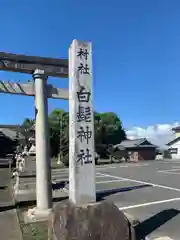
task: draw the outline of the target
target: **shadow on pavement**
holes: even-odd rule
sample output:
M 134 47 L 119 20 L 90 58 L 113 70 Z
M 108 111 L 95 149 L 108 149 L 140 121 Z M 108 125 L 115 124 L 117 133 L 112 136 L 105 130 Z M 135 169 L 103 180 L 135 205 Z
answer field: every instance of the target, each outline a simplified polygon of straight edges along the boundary
M 96 197 L 97 201 L 105 200 L 104 199 L 105 197 L 118 193 L 122 192 L 131 191 L 137 189 L 139 189 L 147 187 L 152 187 L 152 185 L 148 184 L 142 184 L 144 185 L 130 186 L 132 187 L 117 188 L 113 189 L 103 190 L 97 192 Z
M 9 168 L 9 164 L 0 164 L 0 169 L 5 169 Z
M 97 191 L 96 196 L 97 201 L 105 200 L 104 199 L 104 198 L 110 195 L 122 192 L 130 191 L 132 190 L 139 189 L 147 187 L 152 187 L 152 185 L 148 184 L 144 184 L 142 185 L 138 185 L 129 187 L 119 188 L 104 190 Z M 55 190 L 56 190 L 66 187 L 67 184 L 69 184 L 69 181 L 62 181 L 60 182 L 52 183 L 52 189 Z
M 97 201 L 101 201 L 104 200 L 105 197 L 118 193 L 122 192 L 131 191 L 137 189 L 148 187 L 152 187 L 152 185 L 146 184 L 142 185 L 139 185 L 130 187 L 120 188 L 111 189 L 99 191 L 96 193 L 96 197 Z M 19 208 L 30 207 L 36 205 L 36 200 L 26 200 L 28 201 L 23 201 L 15 203 L 14 205 L 6 206 L 1 206 L 0 208 L 0 212 L 10 210 L 15 208 Z M 52 189 L 55 190 L 60 189 L 65 187 L 67 183 L 67 181 L 62 181 L 60 182 L 52 183 Z M 68 196 L 66 197 L 53 198 L 53 202 L 59 202 L 63 200 L 68 199 Z
M 36 204 L 36 200 L 32 200 L 28 201 L 24 201 L 18 202 L 13 205 L 3 206 L 0 207 L 0 212 L 2 212 L 15 209 L 20 208 L 27 208 L 34 207 Z M 65 196 L 66 197 L 53 198 L 53 203 L 59 202 L 64 200 L 68 199 L 68 195 L 67 197 Z
M 140 223 L 135 226 L 134 227 L 136 238 L 136 240 L 145 239 L 146 236 L 150 234 L 158 228 L 176 216 L 180 213 L 180 211 L 175 209 L 166 209 L 168 210 L 164 210 Z M 130 187 L 115 189 L 114 189 L 99 191 L 97 193 L 97 201 L 105 200 L 104 199 L 104 198 L 110 195 L 115 194 L 120 192 L 131 191 L 131 190 L 143 188 L 148 187 L 152 187 L 152 185 L 145 184 L 147 185 L 143 185 Z M 27 201 L 17 202 L 13 205 L 5 206 L 1 206 L 0 208 L 0 212 L 6 211 L 14 209 L 21 208 L 28 209 L 26 208 L 34 207 L 36 204 L 36 200 L 30 200 L 32 201 Z M 68 199 L 68 196 L 63 196 L 65 197 L 53 198 L 53 203 L 60 202 L 64 200 Z M 63 181 L 59 183 L 63 188 L 65 183 L 65 181 Z
M 5 185 L 1 186 L 0 185 L 0 190 L 4 190 L 8 189 L 8 186 L 3 186 Z
M 29 178 L 35 178 L 36 176 L 36 174 L 30 174 L 28 175 L 20 175 L 19 178 L 26 178 L 24 179 Z
M 7 206 L 1 206 L 0 208 L 0 212 L 2 212 L 14 209 L 17 207 L 14 205 L 9 205 Z
M 136 240 L 144 239 L 146 236 L 150 234 L 155 230 L 170 220 L 176 216 L 180 213 L 180 211 L 179 211 L 175 209 L 166 209 L 168 210 L 163 210 L 163 211 L 155 215 L 144 221 L 140 223 L 136 226 L 135 227 Z
M 52 183 L 52 188 L 53 190 L 57 190 L 65 187 L 67 183 L 68 185 L 69 181 L 62 181 L 60 182 Z

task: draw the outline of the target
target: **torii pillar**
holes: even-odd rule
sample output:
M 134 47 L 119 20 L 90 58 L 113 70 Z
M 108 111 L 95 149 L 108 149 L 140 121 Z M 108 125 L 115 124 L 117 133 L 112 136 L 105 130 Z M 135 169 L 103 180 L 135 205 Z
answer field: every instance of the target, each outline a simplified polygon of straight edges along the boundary
M 47 85 L 47 76 L 45 76 L 44 71 L 38 69 L 33 73 L 33 78 L 35 82 L 35 100 L 37 112 L 36 117 L 36 149 L 39 149 L 36 152 L 36 187 L 37 205 L 37 209 L 44 210 L 51 209 L 52 205 L 52 197 L 51 174 L 50 152 L 49 141 L 49 137 L 48 114 L 48 110 Z
M 36 112 L 36 199 L 37 203 L 36 204 L 36 208 L 28 210 L 28 216 L 32 219 L 41 219 L 45 218 L 50 214 L 52 207 L 52 194 L 51 171 L 50 153 L 49 138 L 48 114 L 47 82 L 47 76 L 45 75 L 43 70 L 37 69 L 33 72 L 33 77 L 35 84 L 35 103 L 37 111 Z

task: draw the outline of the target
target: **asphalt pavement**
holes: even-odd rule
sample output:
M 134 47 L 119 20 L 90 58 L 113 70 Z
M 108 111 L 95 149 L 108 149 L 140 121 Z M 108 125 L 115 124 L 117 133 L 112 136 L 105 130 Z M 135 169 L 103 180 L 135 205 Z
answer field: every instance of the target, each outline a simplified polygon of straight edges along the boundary
M 102 165 L 96 167 L 96 178 L 97 200 L 101 200 L 106 199 L 112 201 L 122 210 L 133 216 L 136 219 L 140 220 L 141 224 L 137 227 L 136 232 L 141 237 L 144 233 L 148 234 L 148 239 L 154 239 L 158 237 L 167 236 L 173 239 L 178 240 L 180 239 L 180 213 L 180 160 L 160 160 L 156 161 L 150 161 L 135 163 L 126 163 Z M 54 182 L 60 183 L 68 181 L 68 169 L 52 169 L 52 178 Z M 24 179 L 24 181 L 29 184 L 35 186 L 35 180 L 29 179 Z M 66 193 L 68 197 L 68 191 Z
M 98 200 L 106 199 L 113 202 L 122 210 L 133 216 L 136 219 L 140 220 L 141 224 L 137 229 L 137 233 L 141 236 L 148 233 L 148 239 L 154 239 L 158 237 L 167 236 L 173 239 L 178 240 L 180 239 L 180 228 L 179 226 L 180 220 L 180 161 L 169 160 L 171 161 L 160 160 L 158 161 L 151 161 L 135 163 L 126 163 L 106 165 L 96 167 L 96 187 Z M 53 170 L 53 179 L 58 182 L 64 180 L 64 181 L 68 180 L 68 169 L 57 170 Z
M 141 221 L 141 225 L 137 230 L 139 235 L 147 233 L 150 240 L 158 237 L 167 236 L 173 239 L 178 240 L 180 239 L 180 213 L 180 160 L 173 161 L 173 160 L 168 161 L 162 160 L 164 161 L 152 161 L 130 164 L 125 164 L 113 165 L 102 168 L 97 168 L 97 178 L 99 182 L 98 176 L 100 176 L 102 181 L 108 181 L 97 186 L 97 190 L 102 188 L 107 189 L 116 189 L 120 192 L 104 197 L 107 199 L 114 202 L 119 208 Z
M 18 219 L 16 211 L 17 210 L 12 208 L 14 203 L 12 193 L 12 187 L 10 182 L 11 176 L 10 168 L 9 170 L 8 167 L 4 168 L 5 164 L 4 165 L 5 160 L 1 159 L 0 158 L 0 162 L 3 162 L 3 163 L 0 168 L 0 231 L 1 235 L 0 239 L 6 240 L 15 239 L 22 240 L 22 234 L 20 228 Z

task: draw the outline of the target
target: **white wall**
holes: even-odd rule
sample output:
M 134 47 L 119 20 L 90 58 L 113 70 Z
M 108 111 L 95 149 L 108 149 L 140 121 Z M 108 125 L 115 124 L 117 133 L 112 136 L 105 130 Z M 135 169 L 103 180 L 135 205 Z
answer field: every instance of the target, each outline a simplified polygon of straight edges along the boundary
M 171 154 L 172 158 L 173 160 L 173 158 L 180 159 L 180 139 L 179 141 L 171 145 L 169 148 L 177 148 L 178 149 L 177 154 Z

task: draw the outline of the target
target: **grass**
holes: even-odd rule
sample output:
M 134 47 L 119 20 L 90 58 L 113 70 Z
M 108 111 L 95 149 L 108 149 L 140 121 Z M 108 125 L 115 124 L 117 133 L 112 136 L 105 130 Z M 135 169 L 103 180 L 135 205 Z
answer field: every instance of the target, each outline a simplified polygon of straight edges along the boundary
M 17 209 L 17 210 L 20 226 L 22 232 L 23 238 L 23 240 L 48 240 L 48 222 L 46 221 L 30 223 L 24 223 L 24 218 L 23 213 L 29 209 L 26 208 Z

